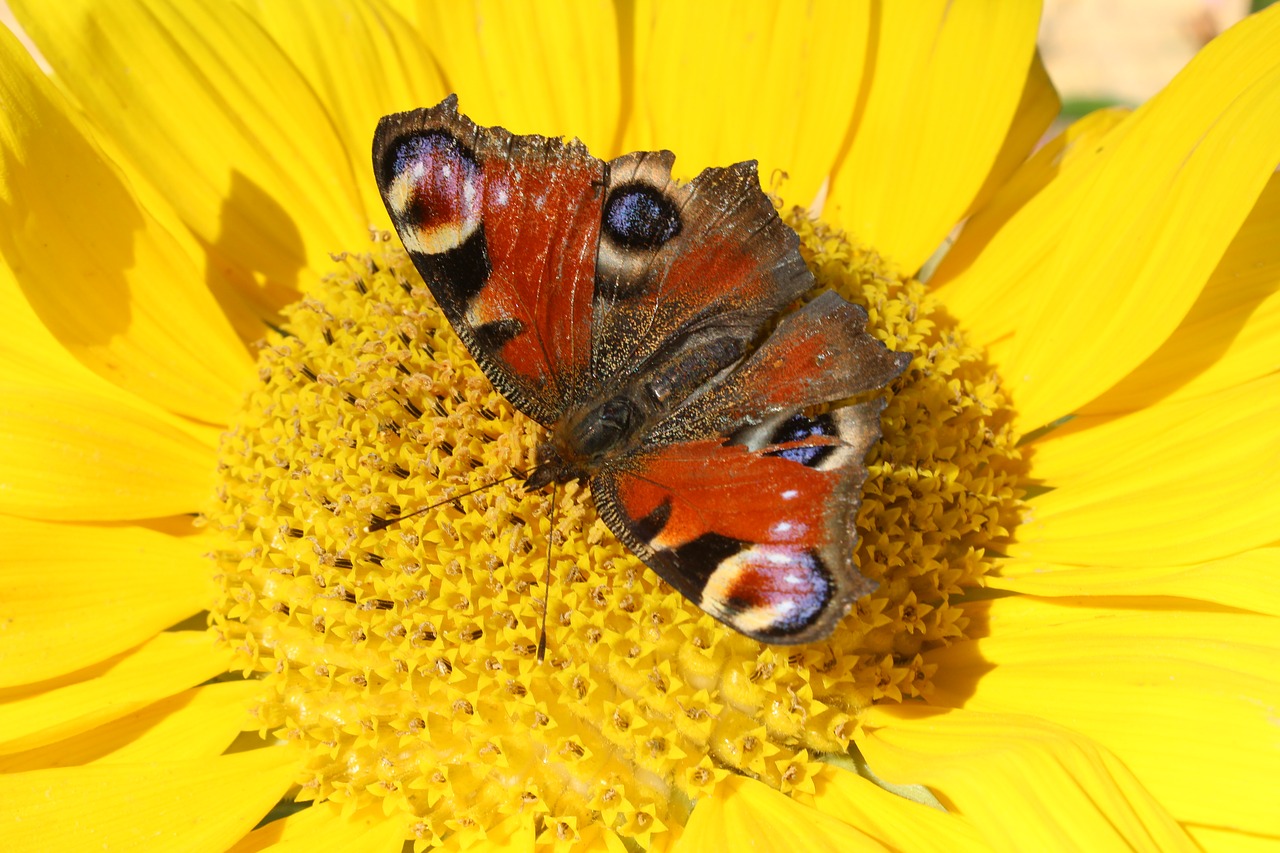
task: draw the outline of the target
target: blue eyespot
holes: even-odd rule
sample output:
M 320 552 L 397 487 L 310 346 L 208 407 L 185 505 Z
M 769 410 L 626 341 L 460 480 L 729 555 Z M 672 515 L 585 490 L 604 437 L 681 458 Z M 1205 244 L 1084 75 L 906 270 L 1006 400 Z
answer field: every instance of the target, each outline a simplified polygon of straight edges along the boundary
M 809 418 L 797 413 L 778 426 L 770 437 L 770 444 L 787 444 L 818 436 L 834 436 L 838 433 L 833 420 L 829 414 L 820 415 L 814 418 Z M 817 467 L 835 451 L 832 446 L 801 446 L 772 450 L 767 455 L 785 458 L 808 467 Z
M 782 444 L 815 436 L 833 436 L 839 434 L 829 414 L 823 414 L 813 418 L 806 417 L 802 414 L 797 414 L 792 416 L 778 426 L 771 437 L 771 443 Z
M 384 173 L 382 182 L 385 187 L 390 187 L 396 179 L 421 167 L 421 171 L 438 181 L 442 178 L 455 183 L 478 180 L 479 164 L 471 151 L 450 133 L 442 130 L 430 130 L 407 134 L 394 141 L 388 149 L 383 164 Z
M 630 184 L 614 188 L 606 202 L 603 219 L 604 232 L 615 242 L 626 249 L 652 250 L 661 246 L 680 233 L 682 225 L 678 211 L 670 199 L 653 187 L 642 184 Z

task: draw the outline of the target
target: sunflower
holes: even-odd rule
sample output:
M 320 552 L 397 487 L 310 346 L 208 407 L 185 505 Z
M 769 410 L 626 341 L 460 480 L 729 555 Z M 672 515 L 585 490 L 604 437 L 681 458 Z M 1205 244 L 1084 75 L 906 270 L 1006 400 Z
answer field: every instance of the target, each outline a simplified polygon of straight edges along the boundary
M 1237 849 L 1280 839 L 1276 568 L 1280 565 L 1280 352 L 1280 10 L 1256 14 L 1211 43 L 1162 93 L 1137 110 L 1095 112 L 1035 149 L 1059 105 L 1034 49 L 1038 12 L 1030 3 L 649 4 L 209 3 L 10 2 L 53 74 L 46 76 L 13 36 L 0 34 L 2 378 L 0 512 L 8 552 L 0 572 L 0 834 L 13 850 L 94 845 L 256 850 L 277 844 L 338 849 L 634 848 L 1029 849 Z M 823 644 L 772 649 L 725 630 L 659 581 L 610 537 L 579 488 L 552 497 L 495 481 L 528 463 L 539 432 L 489 387 L 394 244 L 367 162 L 379 115 L 436 103 L 452 91 L 477 123 L 582 138 L 597 156 L 669 147 L 683 172 L 755 158 L 820 282 L 868 308 L 872 332 L 914 360 L 891 390 L 859 517 L 858 566 L 880 584 Z M 428 504 L 433 509 L 384 531 L 369 520 Z M 548 613 L 546 663 L 534 655 L 542 612 Z

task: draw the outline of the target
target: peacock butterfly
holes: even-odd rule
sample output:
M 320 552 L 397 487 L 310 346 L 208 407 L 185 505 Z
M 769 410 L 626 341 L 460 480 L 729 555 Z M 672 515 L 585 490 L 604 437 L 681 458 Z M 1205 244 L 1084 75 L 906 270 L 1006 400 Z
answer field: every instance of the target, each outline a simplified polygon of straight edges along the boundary
M 764 643 L 797 644 L 825 639 L 857 599 L 877 586 L 853 567 L 854 519 L 867 473 L 863 457 L 880 436 L 881 398 L 813 414 L 820 405 L 883 387 L 906 368 L 910 356 L 891 351 L 865 331 L 866 312 L 829 291 L 786 313 L 815 284 L 790 230 L 760 188 L 754 161 L 707 169 L 686 185 L 673 180 L 671 151 L 629 153 L 607 163 L 592 156 L 581 142 L 480 127 L 458 112 L 456 95 L 436 106 L 382 117 L 373 140 L 373 166 L 383 201 L 407 252 L 456 332 L 499 393 L 550 431 L 526 485 L 530 489 L 587 477 L 599 514 L 618 539 L 673 587 L 716 619 Z

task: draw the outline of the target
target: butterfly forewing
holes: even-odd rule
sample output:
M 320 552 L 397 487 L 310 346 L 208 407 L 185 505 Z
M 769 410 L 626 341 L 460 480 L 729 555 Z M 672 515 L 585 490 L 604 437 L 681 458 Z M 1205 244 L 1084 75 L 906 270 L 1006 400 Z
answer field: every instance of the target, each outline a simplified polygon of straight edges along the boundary
M 545 424 L 553 423 L 573 400 L 581 399 L 590 364 L 591 306 L 605 176 L 604 163 L 590 155 L 582 144 L 537 136 L 515 136 L 500 128 L 481 128 L 457 112 L 455 96 L 434 107 L 386 117 L 379 124 L 373 144 L 374 168 L 382 197 L 402 242 L 442 310 L 496 388 L 518 408 Z
M 593 373 L 602 378 L 661 372 L 673 352 L 701 348 L 708 351 L 704 380 L 745 353 L 768 319 L 815 284 L 798 251 L 798 238 L 779 218 L 770 200 L 760 189 L 754 162 L 705 170 L 688 184 L 680 185 L 670 177 L 674 156 L 669 152 L 637 152 L 612 161 L 596 268 L 595 309 L 593 319 Z

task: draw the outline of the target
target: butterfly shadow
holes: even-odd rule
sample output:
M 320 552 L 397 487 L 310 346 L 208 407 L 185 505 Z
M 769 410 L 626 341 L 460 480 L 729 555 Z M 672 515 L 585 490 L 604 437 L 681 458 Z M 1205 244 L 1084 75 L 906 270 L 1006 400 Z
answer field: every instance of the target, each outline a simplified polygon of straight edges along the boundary
M 260 339 L 265 326 L 280 327 L 283 308 L 298 299 L 307 264 L 305 244 L 301 232 L 287 208 L 250 178 L 234 169 L 230 175 L 229 189 L 221 205 L 217 238 L 211 243 L 195 235 L 206 254 L 206 285 L 242 339 L 248 342 Z

